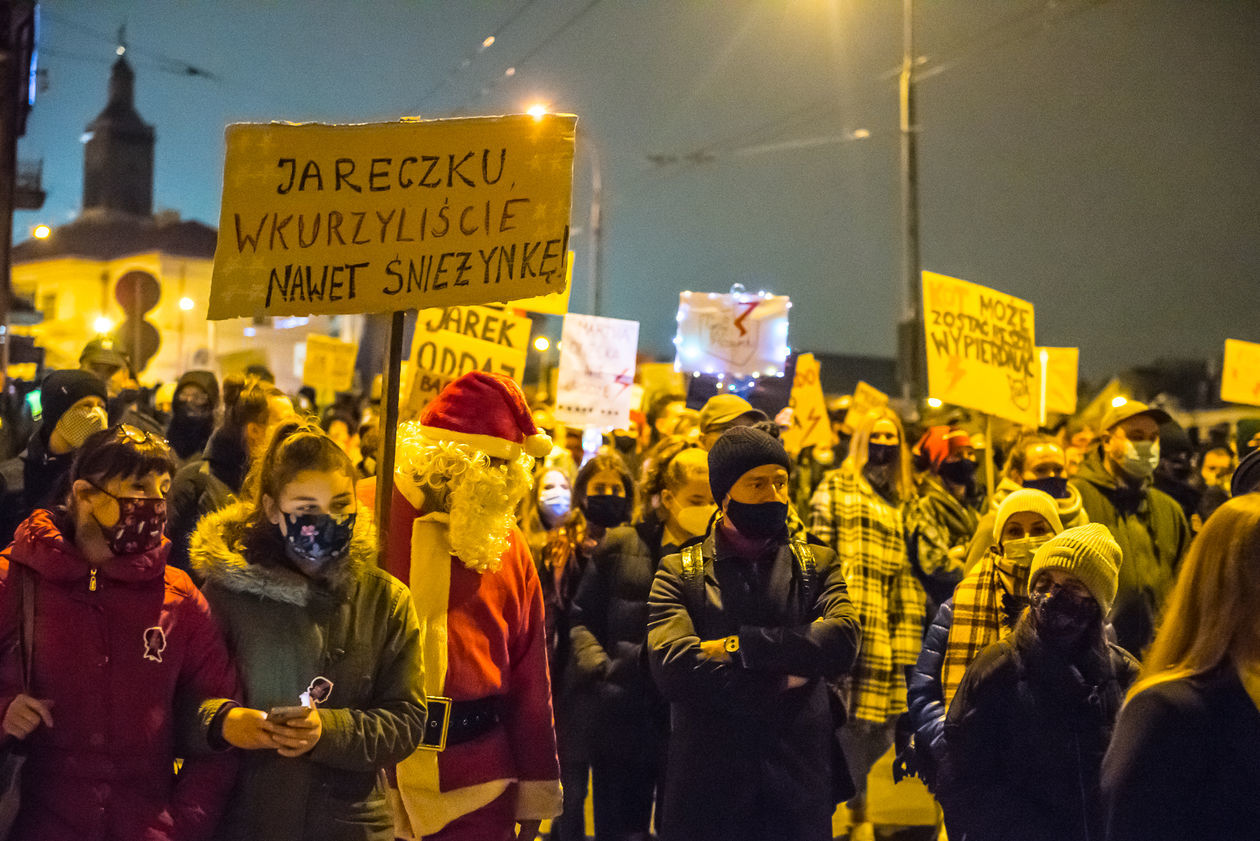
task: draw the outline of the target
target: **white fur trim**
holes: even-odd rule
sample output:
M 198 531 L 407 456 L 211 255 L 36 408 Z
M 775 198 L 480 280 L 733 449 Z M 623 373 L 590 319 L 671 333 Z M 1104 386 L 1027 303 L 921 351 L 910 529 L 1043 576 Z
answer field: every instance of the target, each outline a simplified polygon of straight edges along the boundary
M 461 432 L 435 427 L 421 425 L 420 430 L 422 435 L 433 440 L 448 441 L 465 444 L 485 453 L 491 457 L 503 458 L 509 460 L 515 460 L 522 451 L 522 445 L 496 436 Z
M 415 785 L 413 781 L 404 779 L 404 768 L 416 758 L 416 754 L 397 767 L 400 798 L 405 806 L 412 830 L 420 838 L 435 834 L 458 818 L 471 813 L 489 804 L 499 797 L 510 786 L 511 780 L 497 780 L 444 792 Z M 438 753 L 431 751 L 418 751 L 436 758 Z
M 526 438 L 524 444 L 525 453 L 537 459 L 545 458 L 551 452 L 553 445 L 552 439 L 544 433 L 540 432 Z
M 545 820 L 560 814 L 562 810 L 562 789 L 559 781 L 523 781 L 518 784 L 518 797 L 515 817 L 518 821 Z

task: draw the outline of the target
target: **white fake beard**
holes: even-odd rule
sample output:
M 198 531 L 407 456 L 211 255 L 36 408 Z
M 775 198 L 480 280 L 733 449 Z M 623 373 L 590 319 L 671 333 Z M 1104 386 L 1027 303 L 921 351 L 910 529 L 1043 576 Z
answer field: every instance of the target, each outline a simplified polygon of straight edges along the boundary
M 399 465 L 419 486 L 431 489 L 442 500 L 450 516 L 449 534 L 452 551 L 466 567 L 479 573 L 497 571 L 508 548 L 518 505 L 530 490 L 532 458 L 523 454 L 503 467 L 492 466 L 486 454 L 468 445 L 413 437 L 410 423 L 400 427 Z

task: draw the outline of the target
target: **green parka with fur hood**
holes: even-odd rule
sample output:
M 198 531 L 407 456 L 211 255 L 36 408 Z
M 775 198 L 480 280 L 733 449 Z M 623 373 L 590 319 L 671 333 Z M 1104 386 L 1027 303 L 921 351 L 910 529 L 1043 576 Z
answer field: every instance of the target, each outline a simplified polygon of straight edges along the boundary
M 376 566 L 375 537 L 370 527 L 357 526 L 348 554 L 319 582 L 292 568 L 283 558 L 247 558 L 242 541 L 252 506 L 241 502 L 204 518 L 191 539 L 190 561 L 204 582 L 202 587 L 239 666 L 245 706 L 257 709 L 295 705 L 316 677 L 326 677 L 334 686 L 320 708 L 322 735 L 314 749 L 300 758 L 285 758 L 273 751 L 242 751 L 241 772 L 217 838 L 281 841 L 386 841 L 395 837 L 379 770 L 411 755 L 421 740 L 425 719 L 419 625 L 409 593 L 403 585 Z

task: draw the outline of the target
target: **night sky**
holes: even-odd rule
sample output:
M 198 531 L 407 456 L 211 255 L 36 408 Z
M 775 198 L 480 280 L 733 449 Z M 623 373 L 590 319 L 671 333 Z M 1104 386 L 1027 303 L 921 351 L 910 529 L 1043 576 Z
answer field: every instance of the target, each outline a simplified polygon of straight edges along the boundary
M 348 122 L 518 112 L 539 101 L 580 116 L 573 215 L 576 261 L 573 311 L 590 312 L 587 215 L 592 141 L 598 147 L 604 185 L 604 315 L 641 320 L 641 349 L 670 352 L 678 290 L 725 291 L 734 281 L 793 297 L 792 345 L 801 350 L 891 356 L 901 288 L 896 80 L 901 50 L 900 3 L 890 0 L 559 0 L 387 2 L 221 0 L 42 2 L 41 64 L 47 79 L 18 150 L 22 159 L 44 158 L 45 209 L 16 214 L 15 241 L 40 222 L 63 223 L 77 215 L 82 192 L 82 131 L 103 107 L 116 30 L 125 22 L 139 113 L 157 130 L 155 205 L 217 225 L 225 124 L 274 120 Z M 1260 341 L 1260 236 L 1260 3 L 1195 0 L 918 0 L 917 52 L 924 57 L 918 89 L 923 268 L 993 286 L 1036 304 L 1038 344 L 1082 347 L 1082 376 L 1095 377 L 1162 357 L 1217 358 L 1226 337 Z

